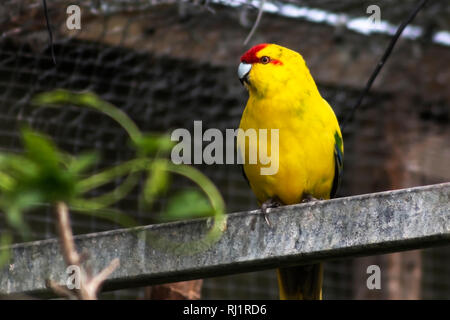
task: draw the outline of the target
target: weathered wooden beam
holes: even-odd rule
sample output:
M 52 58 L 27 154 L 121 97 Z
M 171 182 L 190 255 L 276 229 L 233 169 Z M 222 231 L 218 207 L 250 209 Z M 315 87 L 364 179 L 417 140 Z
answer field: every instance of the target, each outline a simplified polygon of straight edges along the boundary
M 439 245 L 450 244 L 450 183 L 434 185 L 295 205 L 272 209 L 268 215 L 272 226 L 268 226 L 258 210 L 228 215 L 227 227 L 220 240 L 205 251 L 195 254 L 175 253 L 177 246 L 169 250 L 161 249 L 162 240 L 157 247 L 148 239 L 164 238 L 176 243 L 183 243 L 202 238 L 211 223 L 203 219 L 117 230 L 77 236 L 76 243 L 80 251 L 84 249 L 90 252 L 90 263 L 94 272 L 102 269 L 114 258 L 120 258 L 120 266 L 105 283 L 105 290 L 109 290 L 253 271 L 297 264 L 304 264 L 332 259 L 377 254 Z M 67 276 L 58 241 L 50 240 L 12 245 L 12 259 L 0 272 L 0 293 L 48 294 L 45 284 L 47 278 L 64 283 Z

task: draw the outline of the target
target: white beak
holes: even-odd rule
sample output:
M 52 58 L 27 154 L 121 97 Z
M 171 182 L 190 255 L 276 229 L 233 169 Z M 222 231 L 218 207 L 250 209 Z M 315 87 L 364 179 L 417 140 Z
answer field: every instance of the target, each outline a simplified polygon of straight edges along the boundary
M 252 67 L 252 65 L 251 64 L 243 63 L 243 62 L 239 64 L 238 71 L 238 76 L 241 81 L 248 76 L 248 74 L 250 71 Z

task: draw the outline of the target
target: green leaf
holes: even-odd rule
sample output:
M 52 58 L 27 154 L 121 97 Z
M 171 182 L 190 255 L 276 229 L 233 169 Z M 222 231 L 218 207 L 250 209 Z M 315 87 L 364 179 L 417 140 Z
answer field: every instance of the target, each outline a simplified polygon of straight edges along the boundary
M 1 235 L 0 240 L 0 268 L 9 261 L 11 253 L 11 249 L 5 247 L 9 246 L 12 242 L 12 237 L 10 233 L 9 232 L 5 232 Z
M 69 104 L 94 109 L 108 116 L 118 123 L 129 135 L 132 141 L 136 141 L 140 138 L 141 134 L 140 130 L 127 114 L 115 106 L 103 100 L 93 93 L 89 92 L 84 92 L 80 93 L 72 92 L 62 89 L 57 89 L 52 91 L 41 93 L 33 97 L 32 103 L 37 106 L 56 107 L 60 106 L 62 104 Z
M 6 174 L 18 180 L 27 177 L 35 177 L 39 172 L 39 165 L 27 158 L 22 155 L 12 154 L 7 154 L 0 158 L 0 170 Z
M 4 192 L 7 191 L 12 191 L 16 186 L 16 180 L 7 174 L 1 171 L 0 172 L 0 190 Z
M 145 134 L 140 137 L 134 141 L 134 145 L 138 152 L 143 155 L 147 155 L 154 154 L 158 152 L 167 153 L 172 149 L 176 142 L 171 141 L 170 136 L 165 134 L 156 134 L 152 133 L 150 134 Z
M 148 177 L 144 186 L 143 194 L 147 204 L 151 204 L 158 195 L 162 194 L 167 191 L 169 184 L 170 177 L 167 168 L 166 162 L 160 161 L 155 161 L 150 167 Z
M 130 228 L 137 226 L 138 224 L 132 217 L 118 210 L 110 208 L 99 208 L 98 203 L 87 200 L 75 200 L 70 208 L 77 213 L 82 214 L 93 217 L 104 219 L 115 223 L 123 227 Z
M 26 156 L 31 160 L 40 165 L 44 167 L 53 169 L 58 168 L 61 162 L 61 157 L 58 153 L 56 148 L 50 139 L 29 129 L 25 128 L 22 131 L 22 138 L 24 143 L 25 151 Z
M 161 217 L 162 220 L 169 221 L 183 219 L 206 217 L 214 215 L 214 210 L 209 202 L 205 196 L 200 191 L 196 190 L 186 190 L 180 192 L 176 194 L 171 198 L 170 198 L 165 212 Z
M 70 100 L 70 96 L 71 94 L 69 91 L 61 89 L 57 89 L 50 92 L 45 92 L 38 94 L 37 95 L 33 97 L 31 102 L 33 105 L 40 106 L 40 105 L 53 106 L 64 103 Z
M 217 219 L 218 218 L 225 215 L 225 204 L 223 199 L 219 191 L 212 181 L 200 171 L 193 166 L 185 165 L 176 165 L 171 162 L 167 162 L 167 166 L 169 171 L 173 173 L 181 175 L 189 179 L 199 186 L 208 198 L 214 210 Z
M 24 192 L 17 194 L 13 195 L 7 199 L 2 202 L 2 206 L 5 211 L 6 220 L 8 224 L 18 231 L 24 239 L 28 240 L 30 236 L 30 230 L 23 217 L 23 212 L 28 209 L 32 208 L 42 202 L 43 196 L 40 192 L 36 191 L 32 191 L 30 192 Z
M 34 193 L 39 194 L 43 202 L 52 203 L 59 201 L 69 201 L 77 192 L 76 186 L 77 180 L 77 171 L 81 170 L 93 162 L 93 155 L 71 158 L 67 155 L 60 152 L 50 139 L 25 127 L 22 131 L 22 137 L 25 149 L 23 155 L 13 154 L 0 154 L 0 189 L 7 193 L 7 196 L 11 199 L 20 200 L 22 194 L 27 194 Z M 17 207 L 23 207 L 20 203 Z M 67 167 L 63 166 L 66 162 Z M 71 167 L 72 170 L 67 169 Z
M 139 180 L 139 175 L 135 174 L 136 173 L 131 173 L 128 177 L 113 190 L 109 192 L 104 193 L 99 196 L 93 198 L 89 198 L 89 202 L 95 205 L 95 210 L 106 208 L 123 199 L 134 189 L 137 184 Z M 83 189 L 78 185 L 77 186 L 79 193 L 83 193 Z
M 71 159 L 68 166 L 68 171 L 74 174 L 79 174 L 85 171 L 94 165 L 99 159 L 98 153 L 90 152 L 89 153 L 85 153 Z

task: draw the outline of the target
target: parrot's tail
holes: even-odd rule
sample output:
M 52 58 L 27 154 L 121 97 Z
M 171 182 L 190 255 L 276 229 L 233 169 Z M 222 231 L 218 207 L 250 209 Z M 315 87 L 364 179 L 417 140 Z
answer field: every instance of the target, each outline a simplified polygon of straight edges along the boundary
M 277 269 L 278 281 L 280 296 L 280 300 L 322 300 L 323 265 L 323 263 L 291 267 Z

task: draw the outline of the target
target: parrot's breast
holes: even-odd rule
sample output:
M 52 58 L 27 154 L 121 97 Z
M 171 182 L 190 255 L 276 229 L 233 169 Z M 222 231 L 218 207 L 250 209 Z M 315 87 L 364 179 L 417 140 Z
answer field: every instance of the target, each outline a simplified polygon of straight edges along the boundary
M 249 151 L 254 151 L 262 148 L 266 150 L 278 150 L 278 171 L 270 175 L 261 175 L 261 169 L 269 166 L 258 161 L 256 164 L 244 163 L 244 171 L 259 202 L 261 203 L 272 197 L 277 197 L 285 204 L 300 203 L 306 193 L 316 198 L 329 199 L 334 177 L 334 136 L 337 121 L 332 110 L 327 104 L 321 105 L 322 99 L 317 101 L 314 112 L 301 112 L 289 106 L 285 108 L 272 106 L 270 101 L 256 100 L 249 99 L 241 120 L 240 127 L 243 131 L 254 129 L 257 133 L 258 141 L 247 140 L 245 144 L 241 141 L 237 144 L 241 154 L 248 156 Z M 261 139 L 260 129 L 265 129 L 269 132 L 274 129 L 278 129 L 278 148 L 273 148 L 272 144 L 277 142 L 270 139 L 271 135 L 268 134 L 268 139 Z

